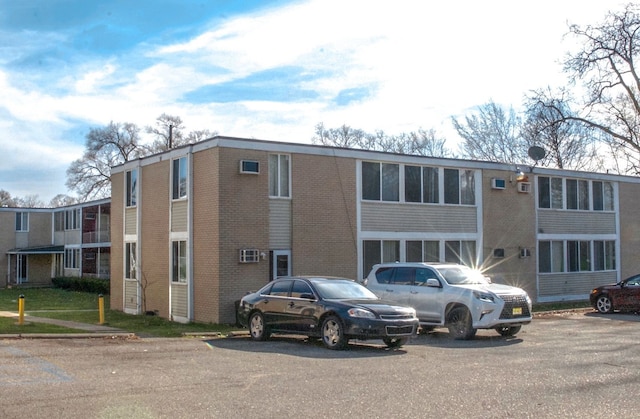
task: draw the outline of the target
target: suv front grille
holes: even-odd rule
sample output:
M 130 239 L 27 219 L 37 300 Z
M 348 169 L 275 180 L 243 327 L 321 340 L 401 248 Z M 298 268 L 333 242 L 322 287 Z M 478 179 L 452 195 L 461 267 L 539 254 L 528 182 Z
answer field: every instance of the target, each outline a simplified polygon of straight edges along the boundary
M 500 296 L 505 302 L 504 307 L 500 315 L 500 319 L 510 319 L 530 317 L 531 315 L 527 301 L 526 297 L 522 296 Z

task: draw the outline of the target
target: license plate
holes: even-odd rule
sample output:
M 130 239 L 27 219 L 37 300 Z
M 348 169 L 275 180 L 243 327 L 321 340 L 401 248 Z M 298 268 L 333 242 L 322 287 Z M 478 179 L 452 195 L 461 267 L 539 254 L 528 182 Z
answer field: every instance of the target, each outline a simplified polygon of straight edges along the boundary
M 522 315 L 522 308 L 520 307 L 514 307 L 513 310 L 512 314 L 515 315 Z

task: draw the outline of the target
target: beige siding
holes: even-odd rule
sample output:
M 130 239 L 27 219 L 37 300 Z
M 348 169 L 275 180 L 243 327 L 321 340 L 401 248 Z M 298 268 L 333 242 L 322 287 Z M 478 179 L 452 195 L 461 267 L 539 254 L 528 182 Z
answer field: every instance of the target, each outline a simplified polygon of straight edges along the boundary
M 173 317 L 179 317 L 188 318 L 188 300 L 187 296 L 188 290 L 188 286 L 185 284 L 172 284 L 171 289 L 171 313 Z
M 133 235 L 137 234 L 137 207 L 125 208 L 125 234 L 129 235 Z
M 138 282 L 133 280 L 124 280 L 124 307 L 126 310 L 137 311 L 138 309 L 137 305 L 138 297 Z
M 76 230 L 69 230 L 65 231 L 65 236 L 64 240 L 65 244 L 70 245 L 76 245 L 81 243 L 81 239 L 82 235 L 80 229 Z
M 171 232 L 185 232 L 189 229 L 187 228 L 188 218 L 188 200 L 181 200 L 172 202 L 171 225 Z
M 269 202 L 269 247 L 272 249 L 289 249 L 291 245 L 291 201 L 286 199 L 271 199 Z
M 363 201 L 361 205 L 362 225 L 362 231 L 416 232 L 477 233 L 477 208 L 465 206 L 425 205 L 377 203 Z
M 542 234 L 616 234 L 616 219 L 615 213 L 592 211 L 569 211 L 539 210 L 538 215 L 538 231 Z
M 581 272 L 571 273 L 539 274 L 539 298 L 582 295 L 587 296 L 593 288 L 602 285 L 616 282 L 616 272 L 610 272 Z

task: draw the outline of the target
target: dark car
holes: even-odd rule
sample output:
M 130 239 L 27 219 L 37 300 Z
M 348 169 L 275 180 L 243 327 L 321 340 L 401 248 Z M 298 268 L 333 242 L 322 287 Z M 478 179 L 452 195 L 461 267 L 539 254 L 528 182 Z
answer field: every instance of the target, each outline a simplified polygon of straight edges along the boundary
M 273 333 L 297 334 L 320 338 L 328 349 L 344 349 L 350 339 L 382 339 L 387 346 L 393 348 L 401 346 L 417 333 L 418 320 L 414 309 L 381 300 L 365 287 L 349 279 L 325 277 L 284 277 L 271 282 L 256 292 L 248 294 L 241 299 L 238 306 L 238 320 L 241 325 L 249 328 L 251 337 L 255 340 L 266 340 Z
M 619 283 L 601 286 L 592 290 L 590 296 L 590 302 L 595 309 L 602 313 L 610 313 L 615 310 L 622 311 L 640 311 L 640 273 L 625 279 Z

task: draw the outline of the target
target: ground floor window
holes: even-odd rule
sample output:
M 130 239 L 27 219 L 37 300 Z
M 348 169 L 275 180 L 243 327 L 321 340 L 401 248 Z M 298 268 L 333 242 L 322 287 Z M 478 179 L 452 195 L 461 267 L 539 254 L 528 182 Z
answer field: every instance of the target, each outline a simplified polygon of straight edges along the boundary
M 19 254 L 18 253 L 17 268 L 17 282 L 19 283 L 23 283 L 28 281 L 28 277 L 27 262 L 28 258 L 27 255 Z
M 125 279 L 137 279 L 136 270 L 136 243 L 134 242 L 132 243 L 125 243 Z
M 78 269 L 80 262 L 80 248 L 70 248 L 65 250 L 65 268 L 70 269 Z
M 364 240 L 362 248 L 363 252 L 363 271 L 365 276 L 375 264 L 391 262 L 441 262 L 458 263 L 473 267 L 477 265 L 477 258 L 476 241 L 472 240 Z
M 187 260 L 186 241 L 172 241 L 172 281 L 174 282 L 187 283 Z
M 603 271 L 616 269 L 615 241 L 611 240 L 547 240 L 538 242 L 538 249 L 539 273 L 567 272 Z

